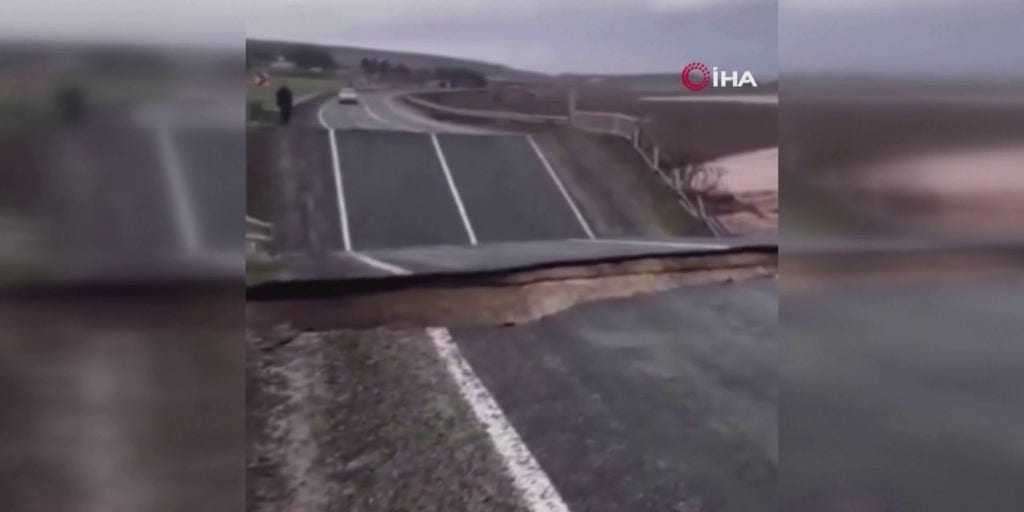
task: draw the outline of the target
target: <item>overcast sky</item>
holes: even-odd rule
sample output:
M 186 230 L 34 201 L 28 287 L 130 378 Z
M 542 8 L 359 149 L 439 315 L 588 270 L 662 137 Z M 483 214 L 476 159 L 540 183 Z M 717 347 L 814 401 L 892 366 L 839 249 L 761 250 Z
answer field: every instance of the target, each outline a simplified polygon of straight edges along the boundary
M 1024 0 L 781 0 L 779 20 L 780 31 L 779 54 L 784 73 L 796 71 L 866 71 L 889 75 L 920 76 L 955 79 L 1024 76 Z
M 1024 0 L 49 0 L 6 3 L 0 22 L 0 38 L 81 39 L 154 42 L 173 45 L 217 45 L 241 52 L 245 36 L 365 46 L 475 58 L 543 72 L 675 72 L 691 61 L 775 76 L 780 58 L 783 71 L 861 71 L 955 77 L 1024 76 Z
M 777 65 L 777 4 L 772 0 L 412 0 L 256 0 L 247 25 L 248 37 L 299 40 L 440 54 L 486 60 L 523 69 L 552 73 L 565 72 L 615 73 L 676 72 L 692 61 L 775 76 Z

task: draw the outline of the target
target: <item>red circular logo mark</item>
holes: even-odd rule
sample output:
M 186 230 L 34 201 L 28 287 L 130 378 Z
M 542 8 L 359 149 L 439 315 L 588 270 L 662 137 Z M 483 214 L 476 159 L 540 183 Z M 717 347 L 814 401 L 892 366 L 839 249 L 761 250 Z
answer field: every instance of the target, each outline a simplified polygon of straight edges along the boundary
M 692 62 L 683 68 L 681 75 L 683 85 L 688 89 L 695 92 L 704 89 L 710 81 L 711 76 L 708 67 L 699 62 Z M 692 78 L 694 72 L 700 73 L 701 78 L 695 82 Z

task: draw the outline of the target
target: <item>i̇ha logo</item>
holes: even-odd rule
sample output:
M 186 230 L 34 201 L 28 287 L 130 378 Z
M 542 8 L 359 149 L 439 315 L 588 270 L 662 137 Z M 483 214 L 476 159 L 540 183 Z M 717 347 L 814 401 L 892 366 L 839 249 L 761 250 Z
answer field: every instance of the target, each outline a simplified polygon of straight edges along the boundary
M 714 87 L 742 87 L 747 84 L 757 88 L 757 83 L 750 71 L 744 71 L 741 76 L 738 71 L 720 71 L 716 66 L 709 70 L 707 66 L 699 62 L 691 62 L 682 70 L 681 77 L 684 86 L 691 91 L 697 92 L 702 90 L 710 84 Z

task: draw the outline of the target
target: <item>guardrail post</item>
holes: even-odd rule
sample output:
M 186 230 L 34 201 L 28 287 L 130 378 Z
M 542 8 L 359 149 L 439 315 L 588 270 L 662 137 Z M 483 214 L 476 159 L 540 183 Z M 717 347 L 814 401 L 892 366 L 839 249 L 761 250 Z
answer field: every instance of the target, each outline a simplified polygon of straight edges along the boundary
M 256 254 L 264 256 L 268 256 L 273 249 L 274 233 L 274 228 L 273 224 L 246 215 L 246 225 L 245 236 L 247 255 L 252 254 Z
M 673 170 L 673 185 L 676 191 L 681 190 L 681 172 L 679 167 L 675 167 Z
M 640 130 L 638 126 L 635 126 L 633 132 L 633 144 L 635 149 L 639 149 L 639 144 Z
M 659 169 L 660 168 L 659 163 L 659 147 L 656 145 L 653 146 L 652 155 L 652 159 L 653 165 L 655 169 Z

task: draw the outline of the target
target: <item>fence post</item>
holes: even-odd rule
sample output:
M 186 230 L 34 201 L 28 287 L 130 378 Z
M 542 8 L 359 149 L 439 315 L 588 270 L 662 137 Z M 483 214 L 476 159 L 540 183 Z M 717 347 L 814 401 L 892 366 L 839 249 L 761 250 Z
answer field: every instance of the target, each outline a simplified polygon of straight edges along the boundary
M 640 129 L 639 126 L 635 126 L 633 132 L 633 144 L 635 149 L 639 150 Z
M 576 107 L 577 93 L 575 89 L 570 89 L 568 98 L 569 114 L 569 119 L 570 125 L 575 126 L 576 122 Z
M 652 156 L 653 166 L 655 170 L 660 169 L 659 162 L 659 148 L 657 145 L 653 145 Z
M 681 188 L 681 172 L 679 167 L 673 167 L 673 184 L 676 191 L 679 191 Z

